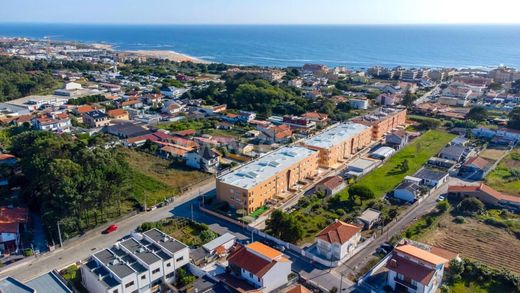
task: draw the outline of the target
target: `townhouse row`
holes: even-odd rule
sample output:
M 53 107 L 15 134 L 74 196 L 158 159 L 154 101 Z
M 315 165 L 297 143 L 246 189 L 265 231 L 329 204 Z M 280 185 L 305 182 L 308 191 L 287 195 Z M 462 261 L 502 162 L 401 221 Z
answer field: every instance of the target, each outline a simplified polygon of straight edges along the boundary
M 387 133 L 396 128 L 405 124 L 406 118 L 406 109 L 385 108 L 377 113 L 358 118 L 350 122 L 338 124 L 314 136 L 304 140 L 297 145 L 281 148 L 241 167 L 229 173 L 223 174 L 217 178 L 217 200 L 226 202 L 234 209 L 243 209 L 249 214 L 276 197 L 284 197 L 288 192 L 297 190 L 299 184 L 315 178 L 318 173 L 318 168 L 331 169 L 339 168 L 351 157 L 374 141 L 380 140 Z

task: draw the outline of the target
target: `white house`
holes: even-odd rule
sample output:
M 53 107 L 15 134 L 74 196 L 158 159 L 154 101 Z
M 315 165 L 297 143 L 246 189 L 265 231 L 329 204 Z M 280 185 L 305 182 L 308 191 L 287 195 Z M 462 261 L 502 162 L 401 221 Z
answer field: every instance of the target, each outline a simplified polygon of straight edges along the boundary
M 233 276 L 243 280 L 253 287 L 252 289 L 258 289 L 266 293 L 271 292 L 287 284 L 289 275 L 291 272 L 291 266 L 292 262 L 287 259 L 281 252 L 259 242 L 254 242 L 245 246 L 241 246 L 234 251 L 228 258 L 229 267 Z M 226 282 L 225 278 L 223 281 L 229 286 L 233 287 L 232 282 Z
M 98 293 L 156 292 L 164 282 L 171 283 L 175 280 L 175 271 L 189 263 L 189 247 L 156 229 L 152 229 L 143 233 L 134 233 L 130 238 L 116 243 L 111 247 L 92 254 L 89 260 L 81 269 L 82 283 L 89 292 Z
M 446 172 L 441 171 L 428 168 L 423 168 L 420 170 L 412 176 L 421 180 L 421 185 L 424 185 L 433 188 L 437 188 L 439 187 L 447 181 L 449 174 Z
M 78 83 L 72 82 L 68 82 L 70 83 L 66 83 L 65 88 L 65 90 L 69 90 L 67 91 L 73 90 L 77 90 L 82 89 L 82 85 Z
M 368 99 L 364 98 L 352 98 L 354 99 L 349 99 L 349 104 L 352 108 L 357 109 L 364 109 L 364 110 L 368 109 L 369 104 Z
M 404 181 L 404 182 L 397 186 L 394 191 L 393 194 L 394 197 L 403 201 L 408 202 L 414 202 L 419 197 L 421 193 L 421 189 L 419 185 L 413 182 L 409 181 Z
M 316 244 L 319 254 L 330 260 L 341 260 L 347 257 L 350 257 L 359 242 L 361 238 L 360 232 L 361 228 L 357 226 L 351 225 L 335 219 L 335 222 L 331 224 L 321 231 L 316 237 Z
M 385 267 L 388 269 L 387 284 L 396 292 L 424 293 L 435 292 L 441 284 L 444 272 L 445 265 L 450 261 L 429 251 L 418 248 L 409 244 L 406 244 L 395 248 L 392 252 L 391 260 L 390 258 Z
M 223 250 L 227 251 L 232 248 L 236 241 L 236 236 L 233 236 L 235 235 L 229 233 L 225 233 L 219 237 L 207 243 L 202 246 L 208 253 L 212 254 L 216 253 L 219 248 Z
M 201 170 L 205 172 L 212 173 L 216 173 L 219 165 L 219 156 L 212 150 L 206 146 L 201 146 L 198 150 L 194 150 L 187 153 L 185 157 L 186 159 L 186 165 L 195 169 Z

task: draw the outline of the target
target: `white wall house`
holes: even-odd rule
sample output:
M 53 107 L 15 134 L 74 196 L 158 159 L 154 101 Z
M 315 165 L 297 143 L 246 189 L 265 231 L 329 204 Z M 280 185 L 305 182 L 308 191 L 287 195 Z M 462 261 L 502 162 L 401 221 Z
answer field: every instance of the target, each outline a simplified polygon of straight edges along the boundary
M 152 229 L 141 234 L 137 232 L 127 239 L 116 243 L 110 248 L 102 250 L 92 255 L 87 263 L 81 267 L 82 273 L 82 283 L 89 292 L 98 293 L 108 293 L 155 292 L 164 282 L 171 283 L 175 280 L 175 271 L 189 263 L 189 247 L 156 229 Z
M 408 244 L 394 248 L 392 252 L 392 256 L 386 264 L 388 270 L 387 283 L 391 288 L 397 292 L 424 293 L 436 292 L 441 284 L 444 272 L 445 265 L 449 260 L 430 252 Z
M 254 242 L 248 245 L 240 247 L 232 253 L 228 259 L 229 265 L 233 275 L 245 281 L 253 287 L 259 289 L 263 292 L 271 292 L 287 284 L 289 275 L 291 272 L 291 266 L 292 262 L 287 259 L 281 252 L 259 242 Z
M 350 257 L 357 246 L 361 238 L 360 232 L 361 228 L 357 226 L 351 225 L 338 220 L 336 221 L 321 231 L 316 237 L 316 246 L 320 255 L 330 260 L 342 260 L 348 257 Z

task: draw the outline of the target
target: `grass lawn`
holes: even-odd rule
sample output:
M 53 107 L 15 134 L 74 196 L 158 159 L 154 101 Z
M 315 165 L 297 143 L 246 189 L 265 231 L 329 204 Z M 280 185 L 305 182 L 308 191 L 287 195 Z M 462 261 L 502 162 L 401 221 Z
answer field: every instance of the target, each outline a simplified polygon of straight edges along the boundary
M 463 280 L 448 285 L 449 291 L 451 293 L 478 293 L 499 292 L 515 292 L 515 288 L 499 282 L 498 281 L 482 282 Z
M 256 219 L 257 218 L 260 216 L 269 209 L 267 206 L 263 206 L 257 209 L 252 213 L 251 212 L 250 216 Z
M 403 180 L 405 176 L 411 175 L 421 168 L 427 162 L 430 157 L 434 156 L 449 142 L 456 136 L 443 131 L 433 130 L 425 133 L 416 139 L 411 143 L 399 151 L 379 168 L 359 180 L 355 185 L 363 185 L 368 187 L 375 193 L 376 197 L 381 197 L 394 188 Z M 402 172 L 400 166 L 404 160 L 408 160 L 408 171 Z M 341 192 L 342 199 L 346 199 L 346 192 Z
M 202 224 L 185 219 L 179 219 L 169 218 L 155 222 L 143 223 L 137 230 L 144 231 L 154 228 L 156 228 L 182 242 L 189 246 L 200 246 L 218 237 L 218 234 L 209 229 L 207 225 Z
M 88 292 L 84 287 L 81 282 L 81 273 L 80 269 L 77 265 L 73 264 L 60 272 L 60 275 L 66 280 L 73 286 L 81 293 L 88 293 Z
M 499 164 L 496 169 L 489 173 L 485 180 L 486 184 L 499 191 L 513 195 L 520 196 L 520 176 L 518 175 L 520 172 L 520 149 L 514 149 L 511 153 L 504 158 Z
M 131 177 L 132 190 L 136 199 L 142 203 L 146 194 L 147 205 L 153 205 L 167 198 L 180 193 L 182 188 L 186 187 L 209 178 L 208 174 L 181 166 L 172 166 L 170 161 L 139 151 L 128 149 L 120 149 L 126 155 L 126 159 L 130 166 L 129 172 Z

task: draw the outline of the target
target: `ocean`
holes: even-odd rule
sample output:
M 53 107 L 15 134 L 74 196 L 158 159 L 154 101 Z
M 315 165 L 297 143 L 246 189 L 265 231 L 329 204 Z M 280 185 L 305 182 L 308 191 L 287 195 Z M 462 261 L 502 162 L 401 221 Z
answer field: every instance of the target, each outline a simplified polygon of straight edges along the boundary
M 375 65 L 390 67 L 400 65 L 406 67 L 454 67 L 458 68 L 475 67 L 494 67 L 503 65 L 520 68 L 520 25 L 462 25 L 450 26 L 446 25 L 394 26 L 366 25 L 324 26 L 312 25 L 288 26 L 266 25 L 253 26 L 223 25 L 80 25 L 55 24 L 0 24 L 0 36 L 19 36 L 39 39 L 50 35 L 52 40 L 63 40 L 111 44 L 117 50 L 170 50 L 214 62 L 242 65 L 253 65 L 283 67 L 288 66 L 299 66 L 306 63 L 319 63 L 331 66 L 346 66 L 350 68 L 365 68 Z

